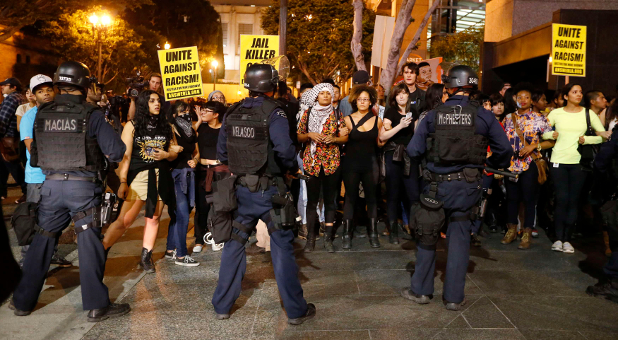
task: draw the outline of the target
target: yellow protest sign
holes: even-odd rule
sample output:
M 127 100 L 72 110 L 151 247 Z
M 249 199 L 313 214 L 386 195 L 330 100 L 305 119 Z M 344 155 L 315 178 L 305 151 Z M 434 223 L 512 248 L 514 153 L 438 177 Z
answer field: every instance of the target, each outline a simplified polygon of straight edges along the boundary
M 196 46 L 187 47 L 158 51 L 159 62 L 161 70 L 162 80 L 162 84 L 166 100 L 174 100 L 199 96 L 203 96 L 203 91 L 201 75 L 201 68 L 199 62 L 198 50 Z
M 277 57 L 279 54 L 279 36 L 275 35 L 240 35 L 240 81 L 241 87 L 244 83 L 244 76 L 247 68 L 253 64 L 258 63 L 266 59 Z
M 585 77 L 586 72 L 586 48 L 587 26 L 558 24 L 552 24 L 552 75 L 576 76 Z

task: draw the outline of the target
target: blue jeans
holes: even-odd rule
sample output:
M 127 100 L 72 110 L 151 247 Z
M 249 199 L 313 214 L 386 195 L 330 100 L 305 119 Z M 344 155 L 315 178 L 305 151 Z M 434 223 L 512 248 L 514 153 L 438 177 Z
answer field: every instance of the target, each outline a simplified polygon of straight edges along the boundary
M 187 185 L 184 191 L 183 188 L 183 179 L 180 177 L 184 175 L 182 169 L 175 169 L 171 172 L 174 179 L 174 183 L 176 199 L 175 222 L 170 223 L 167 241 L 167 250 L 171 251 L 175 249 L 177 257 L 184 257 L 187 253 L 187 247 L 186 242 L 190 213 L 193 207 L 190 201 L 191 191 L 195 190 L 195 185 Z

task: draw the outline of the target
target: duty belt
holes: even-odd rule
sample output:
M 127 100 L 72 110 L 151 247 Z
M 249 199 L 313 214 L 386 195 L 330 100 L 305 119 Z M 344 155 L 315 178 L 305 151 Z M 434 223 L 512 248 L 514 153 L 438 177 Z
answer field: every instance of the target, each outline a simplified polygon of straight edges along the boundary
M 64 173 L 65 174 L 55 173 L 57 174 L 48 175 L 46 176 L 46 180 L 50 180 L 71 181 L 82 181 L 96 183 L 99 179 L 96 177 L 82 177 L 74 175 L 72 175 Z
M 425 175 L 427 180 L 431 182 L 440 182 L 456 180 L 465 180 L 465 176 L 463 172 L 459 172 L 447 174 L 442 174 L 432 173 L 427 171 L 424 175 Z

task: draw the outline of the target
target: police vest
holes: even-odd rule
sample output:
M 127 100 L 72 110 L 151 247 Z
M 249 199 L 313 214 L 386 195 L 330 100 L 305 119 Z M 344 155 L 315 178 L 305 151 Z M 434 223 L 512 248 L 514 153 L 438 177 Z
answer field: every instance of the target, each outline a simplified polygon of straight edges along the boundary
M 88 127 L 90 116 L 97 108 L 89 104 L 63 103 L 50 102 L 43 105 L 38 110 L 34 126 L 35 145 L 32 149 L 32 166 L 37 166 L 44 170 L 69 171 L 97 171 L 105 169 L 106 159 L 95 138 L 88 137 Z
M 463 106 L 459 105 L 453 106 L 441 105 L 436 110 L 434 122 L 435 128 L 435 133 L 431 133 L 427 139 L 427 161 L 432 162 L 437 166 L 445 167 L 461 165 L 484 165 L 487 155 L 488 141 L 486 137 L 476 134 L 476 127 L 475 123 L 477 115 L 478 106 L 471 102 L 467 105 Z
M 226 125 L 227 141 L 228 165 L 231 172 L 240 175 L 279 175 L 283 172 L 276 161 L 271 140 L 269 134 L 269 122 L 270 116 L 276 109 L 281 109 L 279 103 L 269 98 L 264 98 L 263 104 L 258 107 L 249 108 L 243 107 L 243 101 L 235 105 L 226 115 L 225 121 Z

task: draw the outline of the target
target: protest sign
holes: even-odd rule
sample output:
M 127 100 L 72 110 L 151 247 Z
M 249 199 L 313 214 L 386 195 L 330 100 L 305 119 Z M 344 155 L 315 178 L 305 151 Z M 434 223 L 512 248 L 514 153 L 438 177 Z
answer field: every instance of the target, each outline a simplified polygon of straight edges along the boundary
M 587 27 L 578 25 L 552 24 L 552 75 L 576 76 L 585 77 L 586 73 L 586 47 Z
M 264 60 L 273 58 L 279 56 L 279 36 L 275 35 L 240 35 L 240 83 L 241 87 L 244 83 L 244 76 L 247 68 L 253 64 L 258 63 Z
M 199 62 L 198 50 L 196 46 L 158 51 L 159 61 L 162 78 L 162 84 L 164 91 L 166 101 L 201 96 L 203 96 L 203 90 L 201 74 L 201 68 Z

